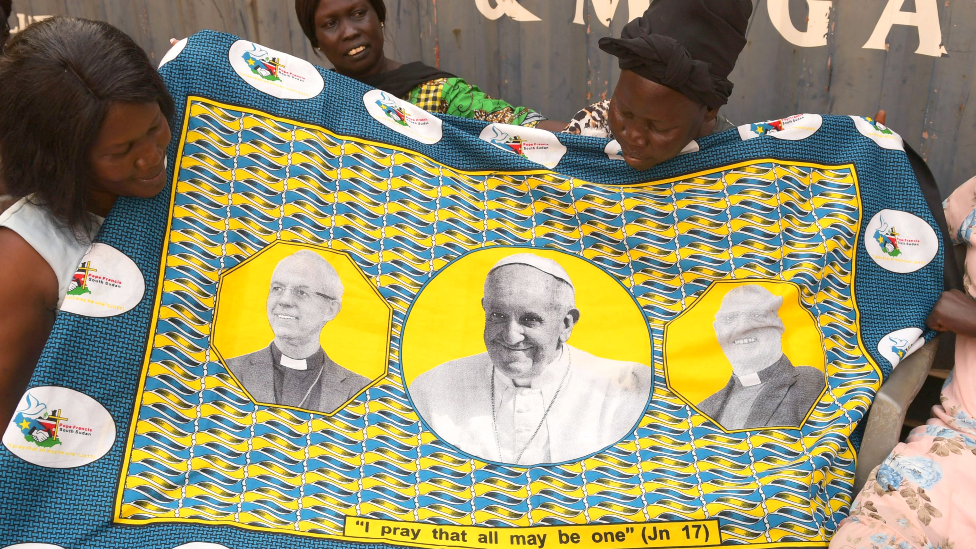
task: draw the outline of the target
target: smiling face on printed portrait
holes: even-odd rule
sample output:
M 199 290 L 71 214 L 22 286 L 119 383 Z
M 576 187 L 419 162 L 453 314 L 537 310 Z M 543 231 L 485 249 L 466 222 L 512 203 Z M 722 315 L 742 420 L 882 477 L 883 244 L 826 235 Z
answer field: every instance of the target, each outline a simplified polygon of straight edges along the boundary
M 736 376 L 740 377 L 758 372 L 773 364 L 783 356 L 782 343 L 784 325 L 778 314 L 784 298 L 774 295 L 758 285 L 746 285 L 734 289 L 724 296 L 721 307 L 715 317 L 714 328 L 719 344 L 732 366 Z
M 279 261 L 272 276 L 267 303 L 268 320 L 275 335 L 275 343 L 283 353 L 292 358 L 304 358 L 318 350 L 320 333 L 327 323 L 336 317 L 340 309 L 343 288 L 335 271 L 320 255 L 310 251 L 300 251 Z
M 568 340 L 579 317 L 579 311 L 575 308 L 573 287 L 538 269 L 525 264 L 511 264 L 496 269 L 487 276 L 482 304 L 485 312 L 484 342 L 493 364 L 505 375 L 516 380 L 526 380 L 538 376 L 545 367 L 558 358 L 563 344 Z

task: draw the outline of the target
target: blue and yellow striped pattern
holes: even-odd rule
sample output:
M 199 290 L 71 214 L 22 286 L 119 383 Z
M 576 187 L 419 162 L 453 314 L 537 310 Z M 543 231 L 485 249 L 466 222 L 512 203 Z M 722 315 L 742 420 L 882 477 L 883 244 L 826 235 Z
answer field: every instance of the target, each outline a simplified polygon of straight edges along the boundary
M 407 150 L 351 138 L 246 109 L 192 99 L 180 156 L 157 317 L 116 513 L 120 522 L 197 521 L 338 537 L 346 515 L 463 525 L 515 526 L 719 518 L 726 542 L 771 544 L 791 540 L 823 545 L 849 505 L 855 455 L 846 441 L 880 383 L 880 374 L 861 347 L 852 289 L 854 240 L 860 229 L 857 178 L 851 166 L 819 166 L 773 161 L 751 162 L 670 181 L 624 187 L 600 185 L 553 173 L 462 172 Z M 405 393 L 397 351 L 407 309 L 424 283 L 451 261 L 471 250 L 502 245 L 552 248 L 583 256 L 619 279 L 638 301 L 652 328 L 657 381 L 650 405 L 635 432 L 617 445 L 578 463 L 528 469 L 485 463 L 451 449 L 422 426 Z M 332 417 L 253 404 L 218 361 L 209 339 L 219 275 L 276 241 L 314 244 L 349 253 L 395 309 L 389 376 Z M 802 302 L 818 319 L 828 357 L 829 389 L 803 429 L 726 434 L 667 390 L 660 352 L 664 325 L 687 308 L 712 281 L 751 278 L 787 280 L 800 286 Z
M 604 139 L 558 134 L 567 152 L 552 171 L 478 139 L 486 124 L 443 115 L 443 139 L 426 145 L 377 122 L 363 108 L 367 86 L 319 68 L 325 90 L 304 100 L 283 100 L 254 88 L 233 71 L 227 56 L 237 37 L 206 31 L 191 36 L 182 52 L 160 69 L 178 105 L 173 128 L 182 130 L 168 151 L 171 186 L 153 199 L 121 198 L 97 236 L 132 259 L 144 274 L 147 295 L 131 312 L 105 319 L 60 313 L 30 385 L 56 385 L 82 392 L 102 404 L 116 423 L 117 440 L 103 459 L 75 469 L 47 469 L 27 463 L 0 445 L 0 547 L 31 542 L 97 549 L 171 549 L 197 541 L 230 548 L 331 549 L 360 546 L 342 537 L 344 522 L 354 516 L 433 524 L 503 528 L 715 519 L 724 544 L 766 547 L 825 547 L 850 506 L 859 426 L 891 365 L 876 350 L 886 334 L 907 327 L 920 328 L 942 289 L 943 253 L 911 275 L 883 270 L 864 250 L 864 226 L 882 209 L 901 210 L 937 228 L 937 206 L 928 205 L 904 151 L 884 149 L 857 131 L 850 117 L 825 116 L 822 127 L 806 139 L 788 142 L 768 135 L 744 141 L 734 130 L 699 139 L 700 149 L 640 173 L 606 157 Z M 465 254 L 498 246 L 544 248 L 577 255 L 617 279 L 640 307 L 650 329 L 655 383 L 649 404 L 633 432 L 609 448 L 574 463 L 517 468 L 472 458 L 437 439 L 418 418 L 404 389 L 400 344 L 408 313 L 425 283 Z M 356 264 L 393 312 L 386 375 L 332 415 L 254 404 L 227 372 L 211 339 L 221 277 L 274 242 L 307 244 L 343 253 Z M 811 313 L 825 353 L 829 385 L 802 428 L 725 432 L 672 390 L 663 348 L 667 327 L 719 281 L 783 281 L 798 287 L 800 304 Z

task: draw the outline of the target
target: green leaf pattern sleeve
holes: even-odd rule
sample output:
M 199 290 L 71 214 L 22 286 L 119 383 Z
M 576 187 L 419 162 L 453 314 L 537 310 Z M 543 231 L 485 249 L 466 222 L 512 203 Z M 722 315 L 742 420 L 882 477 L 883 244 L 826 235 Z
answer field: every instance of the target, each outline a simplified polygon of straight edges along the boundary
M 533 110 L 523 107 L 514 107 L 505 101 L 492 98 L 475 86 L 468 83 L 463 78 L 444 78 L 427 82 L 411 91 L 406 99 L 413 104 L 427 111 L 493 122 L 533 127 L 546 118 Z

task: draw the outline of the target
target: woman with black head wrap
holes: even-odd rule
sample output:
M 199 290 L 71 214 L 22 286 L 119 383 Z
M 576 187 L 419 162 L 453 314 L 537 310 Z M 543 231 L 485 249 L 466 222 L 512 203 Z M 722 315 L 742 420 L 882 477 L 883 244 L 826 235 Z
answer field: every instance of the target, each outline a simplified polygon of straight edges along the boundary
M 696 138 L 733 127 L 718 111 L 728 101 L 734 85 L 727 79 L 746 43 L 745 34 L 752 11 L 752 0 L 655 0 L 644 14 L 626 25 L 620 38 L 602 38 L 599 42 L 601 49 L 617 57 L 622 71 L 611 99 L 602 101 L 580 111 L 564 131 L 571 133 L 616 139 L 620 145 L 624 159 L 633 168 L 644 170 L 678 155 L 683 148 Z

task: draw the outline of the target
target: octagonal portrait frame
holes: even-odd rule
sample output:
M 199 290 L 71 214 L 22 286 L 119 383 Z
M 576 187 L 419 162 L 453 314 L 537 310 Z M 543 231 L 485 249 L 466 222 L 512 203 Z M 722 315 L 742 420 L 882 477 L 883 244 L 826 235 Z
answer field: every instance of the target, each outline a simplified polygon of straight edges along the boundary
M 254 405 L 310 413 L 330 417 L 338 413 L 366 391 L 384 380 L 389 374 L 394 310 L 368 276 L 349 253 L 310 243 L 279 240 L 271 243 L 220 275 L 214 301 L 210 347 L 233 382 Z M 227 360 L 268 347 L 274 336 L 266 314 L 267 286 L 262 290 L 253 292 L 261 295 L 260 306 L 252 305 L 251 309 L 259 309 L 262 326 L 271 334 L 262 345 L 245 352 L 225 354 L 227 347 L 221 340 L 227 337 L 221 334 L 234 328 L 221 321 L 221 304 L 227 297 L 228 279 L 244 271 L 260 266 L 261 261 L 276 256 L 270 252 L 289 250 L 273 263 L 301 250 L 311 250 L 319 255 L 335 268 L 345 288 L 342 308 L 335 318 L 327 324 L 320 335 L 320 341 L 329 358 L 349 370 L 364 376 L 371 381 L 331 412 L 325 412 L 311 408 L 293 406 L 257 400 L 227 365 Z M 346 308 L 351 295 L 355 301 L 375 300 L 376 310 L 381 310 L 386 317 L 381 321 L 373 321 L 374 331 L 381 330 L 384 336 L 375 338 L 383 344 L 372 351 L 378 363 L 365 372 L 360 368 L 349 367 L 349 362 L 342 359 L 343 353 L 334 354 L 327 348 L 324 341 L 329 332 L 352 332 L 350 319 L 338 322 Z M 263 271 L 269 283 L 274 266 Z M 360 288 L 351 291 L 352 281 L 356 282 Z M 227 313 L 228 307 L 224 306 L 223 312 Z M 232 309 L 242 308 L 240 304 Z
M 814 314 L 802 302 L 802 290 L 798 284 L 792 281 L 758 278 L 744 278 L 731 280 L 715 280 L 697 297 L 693 303 L 664 326 L 661 342 L 661 363 L 667 389 L 698 414 L 709 421 L 724 433 L 739 433 L 774 430 L 801 430 L 830 388 L 829 377 L 829 364 L 824 344 L 824 335 Z M 811 355 L 818 355 L 819 359 L 813 366 L 824 375 L 824 386 L 805 414 L 799 425 L 775 425 L 729 429 L 722 425 L 718 419 L 701 411 L 699 405 L 701 400 L 689 398 L 682 388 L 683 383 L 676 383 L 672 370 L 673 364 L 669 364 L 668 351 L 669 338 L 682 319 L 687 320 L 699 305 L 713 301 L 717 288 L 730 287 L 721 294 L 722 299 L 733 288 L 756 283 L 763 285 L 795 288 L 796 296 L 794 316 L 800 311 L 804 317 L 802 322 L 809 322 L 805 329 L 816 333 L 818 354 L 808 351 L 801 354 L 803 358 L 798 359 L 791 357 L 791 350 L 797 346 L 783 343 L 783 353 L 796 366 L 807 365 L 803 359 Z M 785 299 L 778 313 L 782 321 L 782 312 L 788 305 L 787 296 L 776 293 Z M 786 329 L 782 337 L 786 338 L 786 330 L 798 323 L 798 318 L 790 322 L 784 321 Z M 863 349 L 863 345 L 859 337 L 858 343 Z M 710 325 L 707 331 L 714 333 Z M 706 394 L 712 394 L 712 391 L 702 391 Z M 731 377 L 731 365 L 728 370 Z M 721 299 L 717 299 L 720 307 Z

